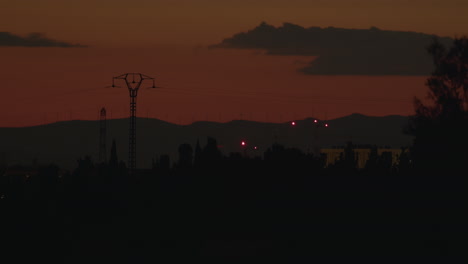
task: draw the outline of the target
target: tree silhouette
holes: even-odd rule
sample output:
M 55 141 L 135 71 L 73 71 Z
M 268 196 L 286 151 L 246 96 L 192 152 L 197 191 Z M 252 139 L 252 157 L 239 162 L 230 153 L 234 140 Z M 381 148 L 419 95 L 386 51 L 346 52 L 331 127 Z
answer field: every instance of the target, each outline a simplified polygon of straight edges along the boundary
M 215 138 L 208 136 L 207 139 L 206 145 L 201 150 L 201 152 L 198 152 L 198 143 L 195 151 L 197 160 L 197 162 L 201 163 L 201 166 L 207 168 L 211 168 L 220 167 L 223 156 L 221 152 L 218 148 L 217 142 Z
M 191 145 L 187 143 L 184 143 L 180 145 L 178 150 L 179 152 L 179 159 L 178 164 L 177 164 L 179 168 L 190 168 L 192 167 L 193 159 L 193 149 Z
M 200 144 L 199 140 L 197 139 L 196 145 L 194 153 L 194 161 L 193 161 L 195 166 L 200 166 L 200 162 L 202 150 Z
M 468 37 L 454 39 L 452 46 L 448 49 L 436 40 L 428 47 L 428 53 L 432 56 L 435 68 L 431 75 L 426 81 L 426 85 L 429 89 L 427 97 L 429 104 L 424 104 L 421 99 L 415 98 L 414 102 L 415 108 L 415 115 L 410 119 L 410 123 L 406 132 L 415 136 L 413 144 L 412 153 L 415 168 L 437 170 L 457 169 L 462 168 L 467 160 L 468 140 L 466 136 L 468 131 L 468 117 L 467 113 L 468 107 Z
M 412 160 L 408 148 L 401 147 L 401 151 L 398 157 L 398 162 L 397 169 L 399 174 L 402 175 L 406 175 L 412 168 Z
M 371 146 L 369 156 L 366 162 L 365 167 L 366 170 L 374 172 L 376 171 L 379 165 L 379 158 L 378 149 L 376 145 L 372 145 L 374 146 Z
M 352 142 L 348 141 L 345 146 L 343 152 L 341 153 L 339 158 L 332 167 L 336 168 L 334 169 L 339 169 L 341 173 L 345 172 L 348 173 L 355 172 L 357 169 L 357 161 L 358 159 L 357 154 L 354 150 L 355 146 Z

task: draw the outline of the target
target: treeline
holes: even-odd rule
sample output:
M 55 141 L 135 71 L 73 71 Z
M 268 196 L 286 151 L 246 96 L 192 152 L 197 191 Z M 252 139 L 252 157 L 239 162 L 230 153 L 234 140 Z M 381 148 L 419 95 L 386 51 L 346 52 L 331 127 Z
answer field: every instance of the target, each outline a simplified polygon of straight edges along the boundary
M 214 138 L 208 138 L 206 146 L 196 145 L 193 151 L 189 144 L 180 144 L 178 160 L 172 164 L 166 155 L 154 160 L 154 168 L 129 174 L 128 167 L 117 157 L 115 141 L 108 162 L 97 163 L 87 156 L 78 160 L 76 168 L 69 173 L 54 165 L 40 166 L 29 175 L 3 175 L 0 182 L 3 239 L 9 244 L 3 248 L 5 255 L 24 261 L 44 259 L 65 263 L 99 262 L 130 263 L 178 262 L 208 257 L 219 257 L 225 262 L 257 258 L 265 260 L 283 259 L 287 262 L 303 259 L 314 261 L 355 259 L 364 263 L 369 256 L 399 259 L 400 255 L 427 261 L 443 258 L 446 262 L 460 257 L 462 250 L 464 185 L 459 181 L 462 177 L 416 175 L 390 165 L 388 157 L 373 153 L 365 169 L 357 170 L 352 144 L 348 144 L 342 157 L 332 167 L 324 168 L 324 158 L 275 144 L 263 152 L 263 157 L 244 153 L 232 153 L 226 157 L 222 155 Z
M 396 162 L 390 151 L 382 151 L 380 154 L 376 145 L 356 145 L 351 142 L 347 142 L 339 156 L 336 160 L 327 165 L 327 153 L 314 154 L 310 152 L 306 153 L 300 149 L 279 144 L 273 144 L 263 152 L 254 148 L 245 148 L 244 152 L 232 152 L 224 156 L 217 147 L 216 139 L 208 136 L 206 145 L 202 147 L 197 143 L 194 149 L 189 143 L 180 144 L 178 159 L 171 162 L 169 155 L 161 155 L 153 160 L 153 172 L 161 174 L 201 173 L 218 169 L 220 173 L 234 171 L 250 171 L 260 167 L 263 172 L 272 171 L 290 171 L 292 175 L 298 173 L 311 176 L 318 175 L 349 175 L 353 174 L 368 175 L 405 175 L 413 172 L 411 155 L 408 149 L 402 148 Z M 369 148 L 369 155 L 363 168 L 358 167 L 358 153 L 354 150 L 364 148 Z

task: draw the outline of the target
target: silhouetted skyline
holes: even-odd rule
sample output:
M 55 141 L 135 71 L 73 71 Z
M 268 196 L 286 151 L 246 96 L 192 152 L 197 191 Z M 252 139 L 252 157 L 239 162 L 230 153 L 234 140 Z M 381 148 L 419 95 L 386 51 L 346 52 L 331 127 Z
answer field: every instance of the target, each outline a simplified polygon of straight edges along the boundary
M 301 0 L 217 1 L 213 0 L 187 1 L 111 0 L 70 2 L 26 0 L 6 3 L 2 9 L 9 28 L 0 33 L 0 51 L 2 55 L 1 87 L 5 93 L 0 101 L 0 228 L 2 242 L 0 260 L 70 263 L 184 263 L 214 256 L 225 262 L 259 261 L 358 263 L 458 263 L 465 256 L 466 224 L 464 220 L 468 150 L 468 37 L 453 36 L 466 33 L 468 2 L 459 0 L 356 0 L 305 1 Z M 140 88 L 142 79 L 155 81 Z M 119 88 L 115 78 L 128 85 Z
M 295 122 L 294 127 L 290 122 L 280 123 L 258 122 L 243 120 L 236 120 L 224 123 L 212 122 L 196 122 L 192 124 L 182 126 L 155 119 L 137 118 L 137 134 L 138 138 L 136 148 L 138 160 L 137 164 L 139 168 L 150 168 L 152 159 L 160 155 L 169 154 L 171 161 L 177 160 L 179 144 L 186 143 L 191 144 L 194 149 L 197 140 L 204 144 L 207 136 L 216 138 L 221 152 L 228 156 L 230 152 L 242 152 L 241 141 L 247 142 L 245 148 L 251 152 L 255 146 L 259 149 L 255 151 L 260 155 L 273 143 L 278 143 L 288 147 L 294 147 L 306 153 L 316 152 L 323 148 L 343 147 L 349 140 L 360 145 L 374 145 L 397 149 L 410 146 L 412 141 L 412 137 L 403 133 L 403 128 L 410 121 L 408 117 L 398 116 L 374 117 L 355 114 L 341 118 L 321 121 L 329 123 L 329 127 L 317 127 L 312 118 L 301 120 L 290 120 Z M 100 161 L 102 143 L 107 146 L 106 153 L 108 158 L 112 139 L 117 141 L 119 154 L 123 160 L 127 161 L 129 133 L 129 118 L 107 120 L 105 130 L 107 141 L 101 142 L 103 121 L 67 121 L 31 127 L 17 128 L 0 128 L 0 138 L 8 139 L 0 143 L 0 153 L 5 154 L 7 164 L 30 164 L 34 160 L 43 163 L 55 162 L 65 169 L 72 169 L 75 165 L 75 159 L 88 154 L 95 161 Z

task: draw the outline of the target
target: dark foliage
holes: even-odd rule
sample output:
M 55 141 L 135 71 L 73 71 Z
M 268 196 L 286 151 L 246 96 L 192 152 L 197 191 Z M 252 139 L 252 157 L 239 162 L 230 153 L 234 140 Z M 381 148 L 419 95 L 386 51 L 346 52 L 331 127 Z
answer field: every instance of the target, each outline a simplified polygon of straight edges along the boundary
M 468 110 L 468 38 L 454 39 L 453 45 L 448 49 L 435 40 L 428 50 L 433 59 L 435 68 L 432 74 L 427 80 L 429 104 L 424 104 L 419 98 L 415 98 L 415 114 L 410 123 L 407 132 L 415 137 L 412 152 L 414 164 L 417 168 L 429 172 L 451 172 L 465 170 L 465 165 L 468 160 Z

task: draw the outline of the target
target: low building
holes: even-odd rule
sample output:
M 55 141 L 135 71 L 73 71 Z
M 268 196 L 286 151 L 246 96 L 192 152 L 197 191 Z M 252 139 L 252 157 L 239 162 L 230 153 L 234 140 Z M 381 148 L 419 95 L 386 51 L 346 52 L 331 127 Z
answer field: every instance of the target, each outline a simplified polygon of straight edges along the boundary
M 325 167 L 335 164 L 335 162 L 339 160 L 342 155 L 344 155 L 344 148 L 328 148 L 326 149 L 320 149 L 320 153 L 326 155 Z M 371 148 L 355 148 L 353 150 L 356 156 L 357 162 L 357 168 L 361 169 L 365 167 L 366 163 L 369 158 L 371 152 Z M 399 161 L 400 156 L 402 152 L 402 149 L 384 148 L 377 148 L 377 152 L 380 157 L 382 154 L 389 153 L 391 156 L 392 161 L 392 165 L 397 165 Z

